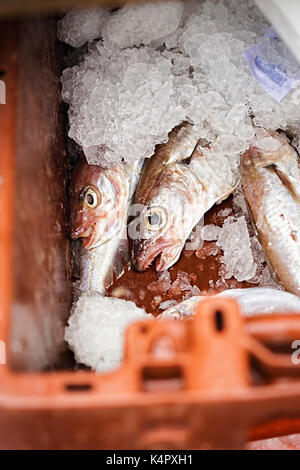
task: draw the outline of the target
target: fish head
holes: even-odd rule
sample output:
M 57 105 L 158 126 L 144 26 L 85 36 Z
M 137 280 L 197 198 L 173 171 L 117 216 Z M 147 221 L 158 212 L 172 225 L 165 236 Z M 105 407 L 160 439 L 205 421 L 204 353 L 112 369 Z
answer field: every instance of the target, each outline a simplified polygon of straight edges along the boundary
M 186 188 L 180 187 L 179 180 L 174 174 L 175 169 L 169 170 L 167 169 L 159 182 L 149 195 L 147 202 L 142 206 L 139 214 L 136 235 L 133 239 L 132 262 L 134 267 L 139 271 L 145 271 L 155 260 L 155 267 L 157 271 L 162 271 L 167 269 L 175 263 L 178 259 L 188 236 L 186 220 L 189 210 L 186 191 Z M 169 172 L 173 171 L 172 176 Z
M 84 161 L 80 161 L 74 169 L 72 176 L 70 188 L 70 237 L 75 240 L 81 238 L 83 248 L 90 249 L 95 247 L 108 241 L 117 233 L 120 228 L 120 224 L 127 209 L 128 190 L 128 184 L 124 171 L 121 167 L 109 168 L 103 168 L 97 165 L 90 165 Z

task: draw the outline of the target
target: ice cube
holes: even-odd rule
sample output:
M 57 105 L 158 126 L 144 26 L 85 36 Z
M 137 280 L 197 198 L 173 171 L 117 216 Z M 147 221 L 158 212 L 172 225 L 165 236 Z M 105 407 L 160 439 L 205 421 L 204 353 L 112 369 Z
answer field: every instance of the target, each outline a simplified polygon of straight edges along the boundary
M 135 46 L 148 45 L 154 42 L 156 46 L 163 43 L 179 26 L 183 9 L 183 4 L 177 0 L 167 0 L 167 1 L 140 3 L 127 5 L 113 14 L 103 29 L 103 36 L 104 42 L 122 49 Z
M 251 279 L 255 274 L 257 265 L 254 261 L 252 253 L 250 239 L 245 218 L 242 216 L 235 222 L 224 224 L 218 238 L 217 243 L 223 251 L 223 256 L 220 258 L 223 264 L 221 272 L 226 280 L 234 276 L 239 282 Z
M 136 321 L 150 318 L 143 309 L 137 307 L 133 302 L 111 297 L 105 297 L 97 293 L 89 292 L 81 295 L 74 307 L 65 331 L 65 338 L 74 354 L 78 363 L 83 364 L 90 367 L 98 372 L 105 372 L 110 371 L 118 367 L 123 359 L 124 349 L 124 333 L 128 325 Z
M 158 273 L 158 280 L 151 283 L 147 286 L 147 289 L 151 291 L 157 292 L 162 294 L 168 292 L 171 286 L 171 279 L 170 274 L 167 270 Z
M 182 300 L 186 300 L 192 297 L 201 295 L 201 292 L 198 286 L 197 285 L 193 285 L 190 290 L 182 297 Z
M 185 291 L 189 291 L 193 288 L 190 282 L 190 279 L 187 273 L 183 271 L 178 271 L 177 276 L 171 287 L 169 291 L 169 295 L 171 296 L 175 296 L 179 295 L 183 292 Z
M 217 240 L 221 230 L 221 228 L 215 225 L 211 224 L 209 225 L 205 225 L 202 230 L 202 236 L 203 240 L 209 241 L 213 241 Z
M 233 194 L 233 206 L 235 210 L 235 212 L 246 217 L 248 216 L 248 211 L 246 203 L 244 196 L 243 190 L 241 185 L 239 185 L 236 189 Z
M 263 287 L 267 287 L 278 288 L 273 279 L 270 271 L 267 264 L 264 252 L 260 243 L 256 235 L 250 237 L 251 248 L 254 260 L 257 266 L 255 275 L 248 281 L 251 283 L 257 284 Z M 249 233 L 252 228 L 248 226 Z
M 228 217 L 229 215 L 232 211 L 232 209 L 230 208 L 227 208 L 223 209 L 218 212 L 218 216 L 221 217 Z
M 62 20 L 58 21 L 57 29 L 57 33 L 59 40 L 68 44 L 76 48 L 81 46 L 87 42 L 95 39 L 100 38 L 102 28 L 105 22 L 109 18 L 110 14 L 108 9 L 100 7 L 96 7 L 87 9 L 81 9 L 75 8 L 71 10 L 64 16 Z

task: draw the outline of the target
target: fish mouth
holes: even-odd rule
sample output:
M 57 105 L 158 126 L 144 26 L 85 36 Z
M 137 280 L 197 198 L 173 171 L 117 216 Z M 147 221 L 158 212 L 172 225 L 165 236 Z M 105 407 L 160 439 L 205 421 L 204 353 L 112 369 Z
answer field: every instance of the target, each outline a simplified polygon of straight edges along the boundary
M 137 246 L 134 246 L 132 257 L 132 262 L 133 266 L 137 271 L 141 272 L 146 270 L 155 260 L 155 267 L 156 271 L 161 271 L 167 269 L 179 258 L 179 254 L 174 262 L 172 257 L 168 256 L 168 253 L 178 252 L 178 247 L 174 246 L 174 242 L 168 241 L 157 241 L 154 245 L 150 246 L 146 244 L 142 244 L 138 243 Z
M 166 270 L 175 264 L 179 258 L 183 248 L 183 247 L 180 243 L 179 247 L 178 245 L 173 245 L 170 247 L 164 250 L 157 258 L 155 268 L 156 266 L 156 271 L 164 271 Z
M 71 238 L 74 240 L 81 238 L 83 248 L 87 250 L 93 247 L 94 240 L 95 236 L 95 224 L 91 224 L 87 229 L 75 229 L 71 234 Z

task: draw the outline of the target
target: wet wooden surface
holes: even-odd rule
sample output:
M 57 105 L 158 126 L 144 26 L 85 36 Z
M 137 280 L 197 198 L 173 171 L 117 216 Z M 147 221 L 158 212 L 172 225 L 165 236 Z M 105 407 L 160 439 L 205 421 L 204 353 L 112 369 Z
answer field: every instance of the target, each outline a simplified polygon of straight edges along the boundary
M 67 235 L 67 159 L 65 149 L 65 117 L 60 92 L 60 83 L 59 79 L 61 70 L 59 44 L 56 38 L 56 25 L 54 19 L 33 19 L 13 25 L 19 36 L 18 48 L 15 52 L 18 56 L 18 78 L 12 85 L 17 91 L 15 115 L 15 127 L 16 131 L 15 154 L 11 156 L 15 163 L 14 198 L 13 274 L 14 288 L 10 335 L 10 363 L 13 368 L 34 370 L 52 367 L 60 361 L 65 348 L 64 339 L 64 327 L 69 313 L 71 297 L 71 277 L 70 244 Z
M 125 0 L 25 0 L 0 0 L 0 17 L 11 17 L 22 16 L 22 17 L 38 13 L 41 14 L 45 14 L 65 11 L 74 7 L 79 7 L 83 8 L 98 5 L 112 7 L 121 6 L 128 2 Z
M 0 138 L 1 145 L 0 156 L 0 343 L 0 355 L 3 350 L 3 345 L 5 345 L 5 358 L 0 358 L 0 363 L 5 362 L 7 354 L 8 318 L 9 318 L 12 292 L 12 268 L 11 264 L 12 252 L 13 214 L 14 172 L 14 166 L 13 157 L 15 150 L 16 89 L 15 85 L 17 76 L 17 37 L 13 23 L 7 23 L 1 27 L 1 32 L 0 61 Z M 0 375 L 4 368 L 0 365 Z

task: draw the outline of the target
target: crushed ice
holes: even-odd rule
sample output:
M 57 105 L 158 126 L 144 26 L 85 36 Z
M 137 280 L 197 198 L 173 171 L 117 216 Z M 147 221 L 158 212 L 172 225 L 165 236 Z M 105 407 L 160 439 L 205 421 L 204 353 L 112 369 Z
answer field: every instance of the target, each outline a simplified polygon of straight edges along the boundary
M 66 14 L 62 20 L 58 21 L 57 32 L 59 40 L 68 44 L 76 48 L 82 46 L 87 42 L 101 37 L 102 27 L 110 15 L 107 9 L 100 7 L 93 7 L 95 8 L 81 9 L 74 8 Z
M 264 18 L 252 1 L 224 0 L 208 0 L 201 3 L 195 0 L 183 2 L 170 1 L 129 5 L 112 13 L 100 10 L 95 14 L 82 13 L 82 23 L 79 19 L 79 13 L 70 12 L 60 24 L 59 38 L 79 46 L 84 40 L 89 41 L 88 51 L 80 64 L 64 71 L 62 78 L 63 98 L 69 105 L 70 137 L 82 146 L 88 162 L 109 165 L 123 160 L 130 161 L 152 156 L 156 144 L 165 142 L 171 129 L 185 119 L 199 126 L 199 137 L 213 144 L 217 151 L 237 159 L 239 154 L 248 148 L 254 133 L 251 118 L 256 125 L 274 129 L 295 130 L 299 125 L 299 101 L 291 91 L 279 104 L 266 93 L 253 77 L 243 54 L 248 49 L 256 44 L 274 59 L 270 54 L 278 55 L 281 51 L 272 51 L 265 36 L 269 26 Z M 289 54 L 284 65 L 292 73 L 297 73 L 293 59 Z M 273 145 L 265 141 L 266 146 Z
M 233 200 L 234 215 L 230 215 L 233 210 L 225 208 L 218 212 L 218 216 L 225 216 L 222 227 L 212 224 L 204 226 L 201 233 L 203 240 L 213 243 L 210 245 L 205 245 L 202 249 L 195 253 L 198 258 L 202 259 L 207 256 L 212 254 L 216 255 L 219 249 L 223 252 L 220 258 L 221 266 L 219 273 L 220 277 L 216 284 L 210 283 L 211 288 L 229 288 L 226 280 L 233 277 L 240 282 L 245 281 L 263 286 L 279 288 L 275 283 L 268 268 L 263 250 L 255 233 L 249 217 L 241 186 L 234 191 Z
M 68 326 L 65 333 L 65 338 L 69 345 L 75 354 L 75 358 L 78 363 L 84 364 L 99 372 L 106 372 L 114 369 L 119 366 L 123 358 L 124 350 L 124 333 L 128 325 L 136 321 L 151 318 L 143 309 L 137 307 L 133 302 L 111 297 L 105 297 L 98 293 L 94 292 L 86 292 L 80 296 L 74 307 L 71 315 L 68 321 Z
M 242 215 L 236 221 L 227 223 L 225 221 L 217 240 L 217 245 L 219 245 L 223 252 L 223 256 L 220 258 L 223 265 L 222 269 L 224 278 L 227 279 L 234 277 L 239 281 L 249 280 L 253 277 L 256 271 L 256 264 L 254 261 L 252 253 L 250 239 L 245 219 Z
M 183 4 L 179 1 L 165 1 L 159 5 L 155 2 L 149 2 L 142 5 L 135 5 L 125 6 L 112 15 L 106 23 L 103 29 L 102 35 L 104 43 L 111 47 L 115 46 L 120 49 L 136 46 L 153 44 L 154 47 L 164 44 L 167 39 L 176 31 L 180 23 L 183 8 Z

